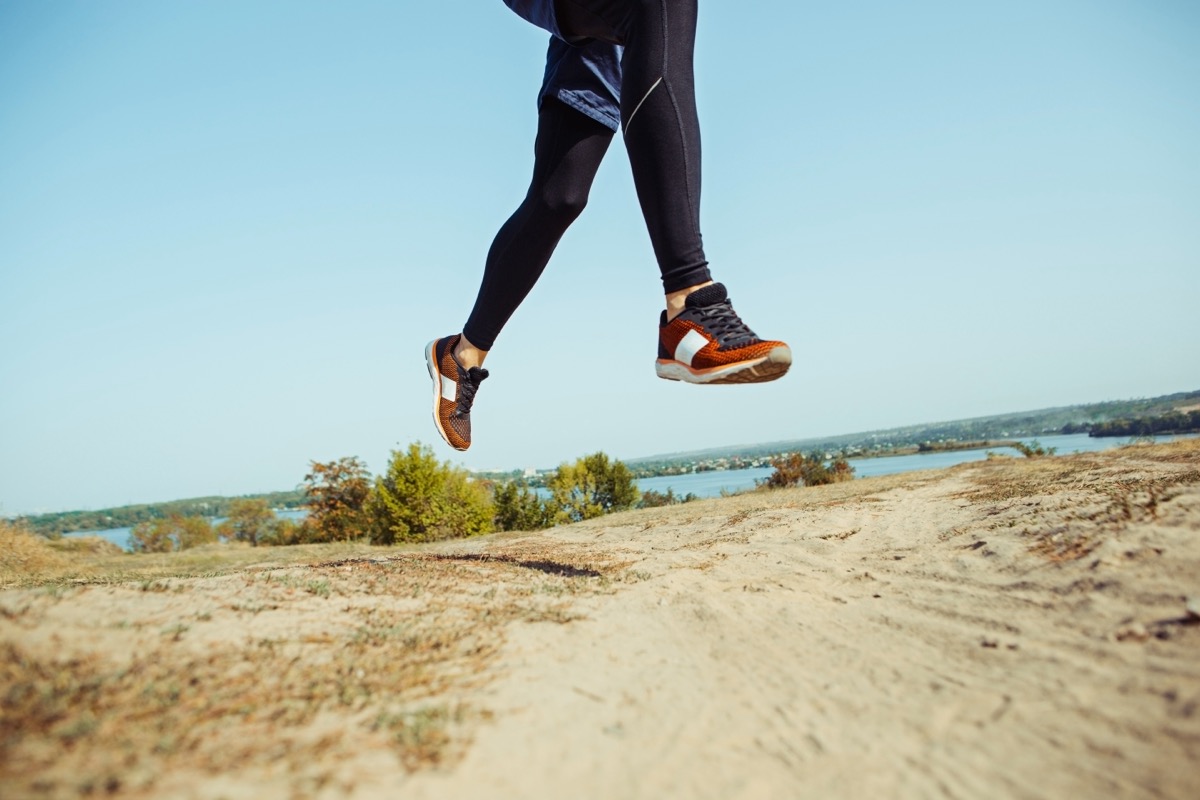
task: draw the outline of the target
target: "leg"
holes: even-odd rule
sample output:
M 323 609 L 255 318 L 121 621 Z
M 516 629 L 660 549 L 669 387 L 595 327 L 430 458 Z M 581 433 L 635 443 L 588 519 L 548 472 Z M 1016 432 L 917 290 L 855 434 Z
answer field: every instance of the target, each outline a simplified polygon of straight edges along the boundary
M 558 0 L 559 23 L 565 33 L 619 42 L 625 46 L 622 62 L 621 113 L 625 142 L 642 211 L 653 245 L 667 296 L 701 286 L 711 281 L 704 253 L 699 225 L 700 179 L 700 130 L 695 101 L 693 58 L 696 23 L 696 0 Z M 677 302 L 669 311 L 676 313 L 682 306 Z
M 659 325 L 659 356 L 655 367 L 659 377 L 695 383 L 743 383 L 775 380 L 787 372 L 791 363 L 791 351 L 783 341 L 760 339 L 734 311 L 723 285 L 712 282 L 704 255 L 699 225 L 700 173 L 700 134 L 695 102 L 693 63 L 697 0 L 558 0 L 559 23 L 564 32 L 601 38 L 623 44 L 620 108 L 625 142 L 640 203 L 660 267 L 667 304 Z
M 474 307 L 463 330 L 464 343 L 456 353 L 472 363 L 463 362 L 465 366 L 479 366 L 505 324 L 539 278 L 564 232 L 583 210 L 596 172 L 614 135 L 609 129 L 556 101 L 546 100 L 539 115 L 533 178 L 524 201 L 499 231 L 489 251 L 482 282 Z

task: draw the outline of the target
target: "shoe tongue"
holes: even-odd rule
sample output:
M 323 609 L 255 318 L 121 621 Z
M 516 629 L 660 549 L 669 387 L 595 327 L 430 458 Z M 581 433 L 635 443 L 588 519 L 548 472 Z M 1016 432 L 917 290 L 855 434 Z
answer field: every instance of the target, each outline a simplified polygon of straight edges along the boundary
M 489 376 L 488 370 L 478 367 L 470 367 L 467 371 L 470 380 L 477 385 Z
M 697 290 L 688 295 L 685 300 L 685 306 L 689 308 L 703 307 L 724 302 L 728 299 L 726 289 L 722 283 L 714 283 Z

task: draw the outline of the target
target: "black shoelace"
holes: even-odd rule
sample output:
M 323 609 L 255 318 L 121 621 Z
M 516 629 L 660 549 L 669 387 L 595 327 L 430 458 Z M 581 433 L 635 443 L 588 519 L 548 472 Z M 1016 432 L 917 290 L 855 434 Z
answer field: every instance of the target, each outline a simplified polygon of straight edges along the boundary
M 459 416 L 465 416 L 469 415 L 475 395 L 479 386 L 488 375 L 486 370 L 476 367 L 472 367 L 459 375 L 466 379 L 460 380 L 458 392 L 458 401 L 456 411 Z
M 734 310 L 729 300 L 695 308 L 705 329 L 716 338 L 719 347 L 724 348 L 729 346 L 751 344 L 759 341 L 758 337 L 744 322 Z

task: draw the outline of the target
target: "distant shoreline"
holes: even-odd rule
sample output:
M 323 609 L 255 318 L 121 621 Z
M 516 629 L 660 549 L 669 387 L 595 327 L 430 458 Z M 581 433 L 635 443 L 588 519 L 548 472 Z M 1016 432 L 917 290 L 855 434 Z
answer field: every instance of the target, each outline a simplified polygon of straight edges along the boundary
M 870 459 L 1013 446 L 1013 442 L 1060 435 L 1087 434 L 1097 439 L 1132 435 L 1122 430 L 1104 430 L 1108 423 L 1138 418 L 1160 418 L 1169 414 L 1195 413 L 1200 406 L 1200 389 L 1149 398 L 1102 402 L 915 425 L 832 436 L 721 447 L 645 457 L 621 458 L 638 479 L 702 471 L 770 467 L 770 460 L 784 453 L 823 452 L 851 459 Z M 40 534 L 53 535 L 83 530 L 97 530 L 135 525 L 139 522 L 175 513 L 185 516 L 221 516 L 232 497 L 201 497 L 107 508 L 89 511 L 77 510 L 49 513 L 16 515 L 8 518 L 19 520 Z M 264 498 L 272 507 L 294 509 L 304 502 L 302 490 L 240 495 L 250 499 Z M 523 470 L 477 471 L 474 477 L 497 481 L 522 480 Z M 529 483 L 536 486 L 539 479 L 535 476 Z M 1154 431 L 1153 435 L 1166 435 L 1166 431 Z

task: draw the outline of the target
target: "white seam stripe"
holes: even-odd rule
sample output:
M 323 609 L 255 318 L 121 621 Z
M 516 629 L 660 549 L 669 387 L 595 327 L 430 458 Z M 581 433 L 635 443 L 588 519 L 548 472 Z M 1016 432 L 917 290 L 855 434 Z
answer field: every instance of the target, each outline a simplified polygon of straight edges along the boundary
M 661 76 L 649 89 L 636 106 L 626 122 L 625 125 L 624 135 L 627 135 L 630 126 L 634 117 L 657 86 L 662 82 L 663 78 Z
M 677 346 L 674 355 L 675 360 L 685 363 L 690 367 L 695 356 L 709 342 L 706 338 L 695 330 L 689 330 Z
M 444 375 L 441 375 L 441 396 L 448 401 L 453 402 L 456 400 L 456 395 L 457 385 L 455 381 Z

